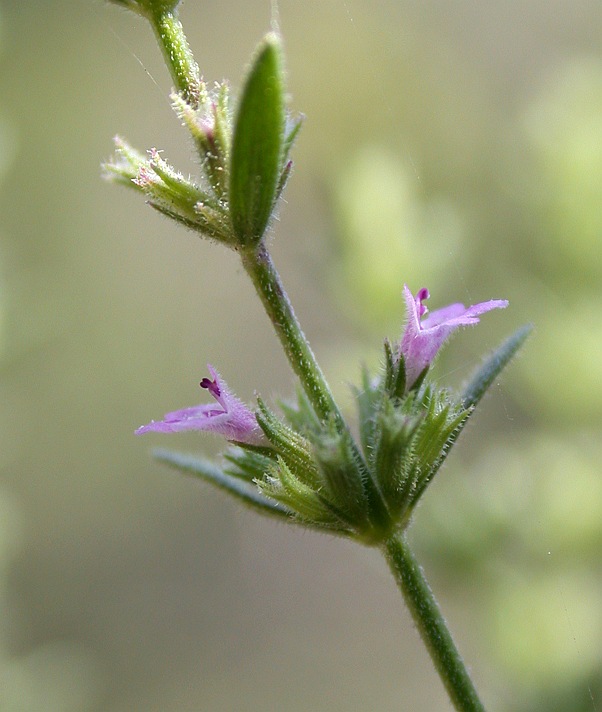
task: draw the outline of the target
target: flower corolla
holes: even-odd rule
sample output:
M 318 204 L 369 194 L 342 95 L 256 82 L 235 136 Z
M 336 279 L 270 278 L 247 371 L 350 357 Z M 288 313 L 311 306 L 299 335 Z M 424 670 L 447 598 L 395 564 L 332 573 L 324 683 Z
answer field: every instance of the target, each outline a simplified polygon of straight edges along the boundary
M 491 300 L 468 307 L 461 303 L 454 303 L 432 312 L 427 316 L 428 309 L 423 303 L 430 295 L 428 289 L 422 287 L 414 297 L 407 285 L 404 285 L 403 293 L 406 304 L 407 322 L 400 344 L 399 353 L 404 359 L 406 378 L 406 390 L 410 389 L 420 375 L 433 361 L 439 350 L 451 334 L 461 326 L 479 323 L 479 315 L 494 309 L 508 307 L 508 300 Z
M 167 413 L 162 421 L 152 421 L 136 430 L 136 434 L 142 434 L 150 431 L 168 433 L 195 430 L 217 433 L 232 441 L 260 445 L 266 441 L 253 412 L 233 394 L 215 369 L 207 364 L 211 378 L 203 378 L 200 383 L 201 387 L 207 389 L 214 398 L 216 403 L 198 405 Z

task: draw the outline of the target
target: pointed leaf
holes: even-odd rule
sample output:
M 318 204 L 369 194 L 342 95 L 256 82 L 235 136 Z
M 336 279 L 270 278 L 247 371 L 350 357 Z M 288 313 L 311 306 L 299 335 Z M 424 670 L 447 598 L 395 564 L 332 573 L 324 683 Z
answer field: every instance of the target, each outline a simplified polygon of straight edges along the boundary
M 463 408 L 474 408 L 497 377 L 518 351 L 532 331 L 534 325 L 528 324 L 519 329 L 498 347 L 484 362 L 464 391 L 463 398 Z
M 275 203 L 282 167 L 285 127 L 285 109 L 284 86 L 280 39 L 272 33 L 267 35 L 259 47 L 245 83 L 238 109 L 231 152 L 229 198 L 232 226 L 241 245 L 254 245 L 260 241 L 266 229 Z
M 167 464 L 184 473 L 196 476 L 214 485 L 227 492 L 245 504 L 265 514 L 270 514 L 289 519 L 291 515 L 287 509 L 278 503 L 271 500 L 259 493 L 256 487 L 226 473 L 211 463 L 193 456 L 161 449 L 153 450 L 154 458 Z

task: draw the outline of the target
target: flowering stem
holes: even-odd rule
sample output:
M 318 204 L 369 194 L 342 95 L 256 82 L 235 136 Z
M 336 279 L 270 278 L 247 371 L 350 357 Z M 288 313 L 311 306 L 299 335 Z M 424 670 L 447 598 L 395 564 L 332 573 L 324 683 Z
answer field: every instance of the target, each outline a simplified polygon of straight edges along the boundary
M 174 11 L 163 10 L 155 13 L 149 18 L 157 37 L 158 42 L 162 49 L 168 67 L 170 71 L 177 90 L 183 95 L 185 100 L 194 108 L 198 107 L 201 90 L 201 84 L 199 68 L 191 51 L 181 23 Z
M 267 249 L 262 241 L 258 246 L 241 250 L 242 263 L 250 277 L 261 299 L 265 309 L 274 327 L 292 367 L 299 378 L 318 416 L 325 420 L 333 416 L 338 423 L 343 423 L 343 418 L 308 342 L 302 330 Z
M 484 712 L 484 708 L 479 699 L 471 679 L 451 636 L 441 612 L 422 570 L 411 551 L 404 535 L 400 533 L 390 538 L 383 546 L 383 552 L 413 617 L 415 623 L 428 650 L 435 666 L 456 709 L 460 712 Z
M 377 531 L 390 526 L 390 515 L 381 493 L 364 462 L 362 455 L 352 437 L 320 367 L 302 330 L 268 251 L 262 241 L 256 246 L 239 249 L 243 265 L 250 277 L 278 336 L 293 369 L 300 380 L 306 394 L 319 418 L 323 420 L 334 419 L 341 432 L 346 432 L 349 436 L 349 444 L 353 451 L 356 463 L 361 469 L 363 485 L 369 502 L 371 520 Z

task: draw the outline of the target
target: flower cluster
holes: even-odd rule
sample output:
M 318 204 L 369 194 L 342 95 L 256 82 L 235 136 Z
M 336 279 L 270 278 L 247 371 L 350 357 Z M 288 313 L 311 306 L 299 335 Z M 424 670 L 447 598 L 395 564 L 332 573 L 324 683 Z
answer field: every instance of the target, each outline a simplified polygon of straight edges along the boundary
M 435 389 L 424 381 L 424 376 L 444 342 L 458 327 L 478 323 L 480 314 L 509 304 L 503 300 L 488 301 L 467 308 L 460 304 L 453 304 L 425 316 L 428 291 L 422 288 L 415 296 L 404 286 L 408 322 L 395 350 L 386 343 L 384 369 L 376 379 L 364 372 L 362 387 L 355 391 L 359 413 L 360 445 L 332 419 L 322 422 L 302 393 L 295 405 L 282 405 L 284 419 L 272 412 L 261 399 L 255 413 L 233 395 L 215 369 L 208 365 L 211 378 L 204 378 L 199 385 L 209 391 L 217 403 L 196 406 L 168 413 L 163 420 L 139 427 L 137 433 L 155 432 L 166 433 L 196 430 L 221 434 L 235 446 L 226 455 L 226 465 L 220 473 L 220 486 L 228 488 L 228 478 L 236 482 L 235 495 L 240 496 L 240 481 L 258 487 L 264 508 L 288 516 L 309 526 L 356 538 L 370 544 L 384 540 L 394 531 L 407 525 L 414 507 L 443 462 L 472 409 L 475 402 L 453 399 L 447 391 Z M 197 474 L 215 480 L 215 471 L 199 461 L 192 468 Z M 162 457 L 177 466 L 182 463 L 164 453 Z M 186 469 L 192 469 L 187 459 Z
M 258 294 L 301 386 L 296 403 L 279 403 L 280 413 L 273 412 L 260 397 L 254 410 L 237 398 L 212 366 L 200 383 L 214 402 L 177 410 L 138 429 L 137 433 L 211 432 L 226 438 L 230 444 L 221 467 L 200 458 L 159 450 L 154 456 L 176 468 L 209 481 L 260 512 L 382 548 L 456 708 L 466 710 L 483 709 L 418 564 L 412 556 L 403 533 L 420 498 L 441 467 L 478 402 L 527 337 L 530 327 L 517 331 L 484 362 L 459 398 L 425 378 L 441 347 L 458 327 L 477 323 L 481 314 L 507 306 L 506 300 L 492 300 L 467 307 L 457 302 L 427 315 L 425 287 L 414 296 L 407 286 L 403 288 L 408 320 L 398 345 L 385 341 L 383 366 L 376 376 L 364 370 L 360 387 L 354 390 L 358 413 L 358 437 L 354 436 L 336 402 L 295 315 L 264 241 L 292 166 L 289 154 L 302 122 L 288 117 L 280 37 L 270 32 L 258 46 L 237 101 L 233 103 L 227 83 L 207 89 L 176 14 L 179 0 L 112 0 L 148 19 L 160 44 L 176 90 L 171 96 L 175 111 L 193 139 L 200 161 L 200 176 L 190 179 L 173 168 L 155 148 L 143 155 L 118 138 L 116 158 L 104 166 L 107 176 L 144 194 L 151 207 L 200 234 L 235 249 Z
M 173 108 L 193 139 L 200 161 L 200 176 L 189 178 L 173 168 L 156 148 L 142 155 L 121 138 L 116 139 L 116 157 L 105 165 L 105 175 L 144 194 L 151 207 L 198 233 L 235 249 L 254 284 L 302 387 L 296 406 L 281 404 L 282 416 L 277 416 L 259 399 L 256 411 L 243 404 L 229 389 L 214 367 L 208 366 L 210 376 L 200 382 L 216 402 L 177 410 L 138 429 L 137 433 L 171 433 L 194 430 L 217 433 L 232 443 L 223 469 L 164 452 L 163 459 L 212 481 L 255 507 L 372 543 L 380 542 L 405 525 L 420 496 L 437 471 L 479 399 L 528 333 L 518 333 L 485 363 L 459 400 L 424 379 L 440 348 L 458 327 L 478 323 L 480 314 L 508 306 L 505 300 L 492 300 L 467 307 L 457 302 L 427 315 L 425 287 L 414 296 L 406 285 L 403 291 L 407 313 L 406 327 L 396 347 L 385 342 L 383 369 L 375 378 L 364 371 L 362 385 L 355 392 L 359 413 L 359 440 L 353 437 L 300 328 L 263 240 L 292 167 L 289 154 L 302 122 L 288 116 L 280 36 L 270 32 L 258 46 L 236 103 L 226 82 L 208 89 L 192 54 L 177 15 L 179 0 L 112 0 L 148 19 L 163 50 L 176 90 L 172 95 Z

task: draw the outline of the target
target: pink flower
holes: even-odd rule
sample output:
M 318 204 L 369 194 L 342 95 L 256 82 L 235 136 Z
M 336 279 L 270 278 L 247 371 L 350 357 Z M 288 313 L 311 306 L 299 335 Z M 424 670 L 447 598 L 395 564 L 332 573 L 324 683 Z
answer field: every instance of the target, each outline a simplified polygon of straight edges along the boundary
M 504 308 L 508 306 L 508 300 L 492 300 L 474 305 L 467 308 L 462 303 L 455 303 L 435 311 L 422 320 L 428 309 L 422 302 L 430 297 L 428 289 L 421 288 L 415 298 L 405 284 L 403 292 L 407 310 L 407 322 L 400 346 L 400 353 L 404 359 L 406 374 L 406 390 L 410 388 L 425 368 L 431 364 L 440 348 L 451 334 L 460 326 L 479 323 L 479 315 L 496 308 Z
M 264 436 L 252 411 L 235 396 L 231 393 L 226 384 L 212 366 L 208 364 L 208 370 L 213 380 L 204 377 L 200 383 L 201 387 L 207 389 L 217 402 L 217 404 L 207 404 L 186 408 L 166 414 L 162 421 L 154 421 L 137 429 L 135 434 L 140 434 L 151 431 L 166 433 L 194 430 L 207 431 L 217 433 L 233 441 L 255 444 L 265 443 Z

